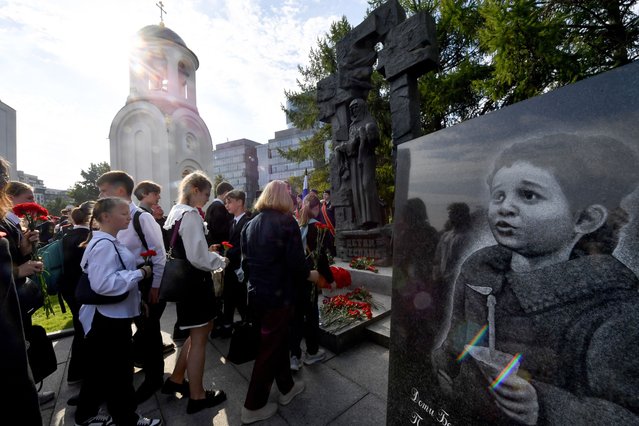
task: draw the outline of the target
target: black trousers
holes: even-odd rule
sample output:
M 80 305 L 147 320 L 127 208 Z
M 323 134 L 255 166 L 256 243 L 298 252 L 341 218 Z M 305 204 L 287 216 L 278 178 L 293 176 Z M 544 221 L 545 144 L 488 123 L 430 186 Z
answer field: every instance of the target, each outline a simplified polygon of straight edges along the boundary
M 303 337 L 306 341 L 307 352 L 314 355 L 319 349 L 319 319 L 318 296 L 318 291 L 312 292 L 314 284 L 308 281 L 305 281 L 296 287 L 296 296 L 294 310 L 293 320 L 291 324 L 291 331 L 290 348 L 292 356 L 301 357 L 301 349 L 300 345 Z
M 65 291 L 62 294 L 72 314 L 72 318 L 74 331 L 73 339 L 71 347 L 71 357 L 69 361 L 67 381 L 73 381 L 82 380 L 84 377 L 84 372 L 86 359 L 85 350 L 85 340 L 83 327 L 79 319 L 79 310 L 81 305 L 76 301 L 74 291 Z
M 96 310 L 90 331 L 86 338 L 86 344 L 87 366 L 82 384 L 78 406 L 75 415 L 75 421 L 79 423 L 84 422 L 98 413 L 101 404 L 106 401 L 107 408 L 115 423 L 119 426 L 132 426 L 137 424 L 138 416 L 136 412 L 135 392 L 133 384 L 132 335 L 130 318 L 110 318 L 102 315 Z
M 160 320 L 166 306 L 166 302 L 161 301 L 156 304 L 148 304 L 148 295 L 150 287 L 150 281 L 148 286 L 142 286 L 142 298 L 147 304 L 149 310 L 148 317 L 143 314 L 135 319 L 137 330 L 133 338 L 134 346 L 134 359 L 141 361 L 144 365 L 145 380 L 158 382 L 163 382 L 164 367 L 163 342 L 161 333 Z
M 238 281 L 236 273 L 228 267 L 224 272 L 224 283 L 223 296 L 224 302 L 223 325 L 229 325 L 233 324 L 234 314 L 236 307 L 243 321 L 246 320 L 247 310 L 247 296 L 246 285 Z

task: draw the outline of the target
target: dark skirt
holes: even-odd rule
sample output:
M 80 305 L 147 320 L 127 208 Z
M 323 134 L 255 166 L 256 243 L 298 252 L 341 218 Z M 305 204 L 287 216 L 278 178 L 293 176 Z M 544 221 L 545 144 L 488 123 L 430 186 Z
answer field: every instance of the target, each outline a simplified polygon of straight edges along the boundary
M 190 328 L 203 325 L 214 319 L 216 311 L 216 301 L 211 273 L 212 272 L 197 270 L 198 274 L 193 274 L 200 277 L 194 283 L 190 283 L 187 297 L 184 301 L 176 303 L 177 320 L 179 328 Z

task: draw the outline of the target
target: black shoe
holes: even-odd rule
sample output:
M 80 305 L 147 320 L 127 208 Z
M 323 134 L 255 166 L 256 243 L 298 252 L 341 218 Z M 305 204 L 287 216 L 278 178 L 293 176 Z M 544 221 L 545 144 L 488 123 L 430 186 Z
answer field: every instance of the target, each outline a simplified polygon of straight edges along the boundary
M 169 394 L 180 393 L 187 398 L 190 394 L 189 383 L 187 379 L 184 379 L 183 383 L 179 384 L 174 382 L 168 378 L 167 378 L 162 386 L 161 391 L 164 394 Z
M 135 399 L 138 404 L 142 403 L 147 400 L 163 387 L 162 380 L 157 381 L 153 381 L 145 380 L 135 392 Z
M 67 405 L 72 406 L 77 406 L 79 402 L 80 397 L 78 393 L 67 400 Z
M 163 346 L 163 355 L 166 355 L 172 353 L 175 349 L 176 347 L 174 343 L 164 343 Z
M 197 400 L 189 399 L 187 406 L 187 414 L 192 414 L 200 411 L 206 408 L 213 407 L 223 402 L 227 399 L 225 393 L 221 390 L 206 390 L 205 397 L 204 399 Z

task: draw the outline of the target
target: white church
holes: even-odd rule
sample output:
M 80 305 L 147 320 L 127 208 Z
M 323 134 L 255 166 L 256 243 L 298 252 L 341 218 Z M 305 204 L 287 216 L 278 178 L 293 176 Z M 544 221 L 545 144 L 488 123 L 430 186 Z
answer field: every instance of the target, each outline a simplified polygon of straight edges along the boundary
M 198 112 L 196 101 L 196 82 L 195 73 L 199 66 L 198 58 L 178 35 L 162 23 L 158 25 L 148 25 L 137 32 L 138 42 L 131 53 L 129 66 L 130 80 L 130 91 L 125 105 L 116 115 L 112 122 L 109 135 L 110 143 L 110 164 L 112 170 L 122 170 L 132 175 L 135 181 L 152 180 L 162 186 L 162 199 L 160 203 L 166 212 L 176 199 L 178 186 L 183 176 L 195 170 L 202 170 L 212 177 L 213 163 L 212 140 L 208 129 Z

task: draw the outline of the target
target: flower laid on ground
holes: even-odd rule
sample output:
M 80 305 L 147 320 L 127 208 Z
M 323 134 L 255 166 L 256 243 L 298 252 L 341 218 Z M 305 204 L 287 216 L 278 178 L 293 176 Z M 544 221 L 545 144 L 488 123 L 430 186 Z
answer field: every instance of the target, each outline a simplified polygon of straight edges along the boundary
M 329 298 L 325 298 L 320 309 L 321 322 L 324 329 L 331 331 L 337 331 L 354 323 L 372 318 L 372 309 L 376 307 L 370 292 L 363 288 L 359 287 L 346 294 L 334 296 Z
M 350 260 L 349 266 L 354 269 L 366 270 L 377 273 L 378 269 L 374 265 L 375 258 L 361 256 L 359 257 L 355 257 Z
M 224 248 L 223 255 L 226 256 L 229 249 L 234 247 L 233 246 L 233 245 L 227 241 L 224 241 L 221 243 Z
M 151 265 L 151 258 L 156 255 L 157 255 L 157 252 L 154 250 L 150 249 L 146 251 L 145 251 L 140 254 L 143 258 L 144 260 L 144 264 L 147 265 Z
M 37 226 L 49 220 L 48 215 L 49 213 L 47 209 L 36 203 L 22 203 L 14 206 L 13 211 L 17 216 L 26 220 L 27 228 L 31 231 L 36 230 Z M 49 301 L 48 292 L 46 281 L 43 273 L 36 273 L 35 277 L 39 284 L 44 298 L 44 308 L 47 319 L 50 314 L 55 314 L 50 299 Z M 31 259 L 35 261 L 42 261 L 42 258 L 38 254 L 38 241 L 32 243 L 32 248 Z M 44 273 L 48 273 L 45 269 Z

